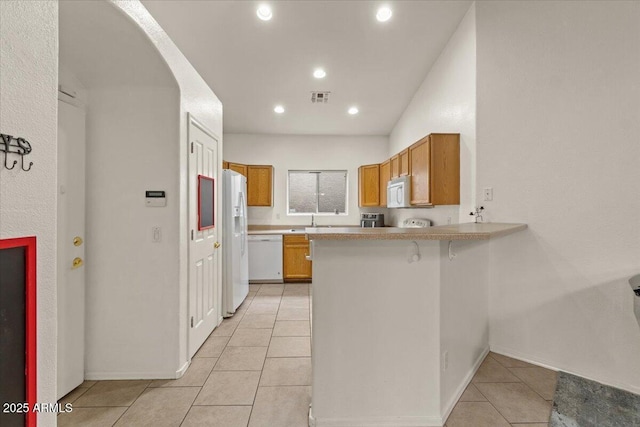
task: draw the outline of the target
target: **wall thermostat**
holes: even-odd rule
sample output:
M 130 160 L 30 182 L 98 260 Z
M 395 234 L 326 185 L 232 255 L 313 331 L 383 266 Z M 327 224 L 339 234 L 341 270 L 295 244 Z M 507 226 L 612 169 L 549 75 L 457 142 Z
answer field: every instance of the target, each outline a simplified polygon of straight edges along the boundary
M 166 207 L 166 191 L 146 191 L 145 202 L 146 207 Z

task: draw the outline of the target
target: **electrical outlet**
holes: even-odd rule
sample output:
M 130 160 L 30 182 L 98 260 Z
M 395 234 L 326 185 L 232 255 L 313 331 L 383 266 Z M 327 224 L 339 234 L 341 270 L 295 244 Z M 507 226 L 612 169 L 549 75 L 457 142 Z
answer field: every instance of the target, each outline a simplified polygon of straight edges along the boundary
M 443 353 L 442 362 L 442 370 L 445 371 L 448 369 L 449 363 L 448 351 L 446 351 Z
M 152 240 L 154 243 L 158 243 L 161 242 L 161 228 L 157 226 L 153 226 L 155 227 L 152 227 Z
M 491 187 L 486 187 L 488 188 L 484 188 L 483 193 L 484 191 L 484 201 L 492 201 L 493 199 L 493 188 Z
M 450 225 L 451 223 L 451 217 L 449 217 L 451 216 L 447 217 L 447 224 Z

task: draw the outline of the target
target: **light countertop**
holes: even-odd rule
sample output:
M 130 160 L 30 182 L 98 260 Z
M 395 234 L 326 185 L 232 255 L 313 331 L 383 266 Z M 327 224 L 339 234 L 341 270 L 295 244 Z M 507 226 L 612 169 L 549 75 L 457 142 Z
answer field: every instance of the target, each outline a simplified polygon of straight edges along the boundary
M 287 234 L 306 234 L 307 226 L 303 225 L 248 225 L 248 235 L 264 235 Z M 357 226 L 335 226 L 337 228 L 357 228 Z M 330 227 L 321 227 L 321 229 L 328 228 L 334 228 L 334 226 Z
M 332 227 L 304 228 L 309 240 L 485 240 L 517 232 L 527 228 L 527 224 L 509 223 L 465 223 L 423 228 L 405 228 L 389 227 L 371 228 L 349 227 Z

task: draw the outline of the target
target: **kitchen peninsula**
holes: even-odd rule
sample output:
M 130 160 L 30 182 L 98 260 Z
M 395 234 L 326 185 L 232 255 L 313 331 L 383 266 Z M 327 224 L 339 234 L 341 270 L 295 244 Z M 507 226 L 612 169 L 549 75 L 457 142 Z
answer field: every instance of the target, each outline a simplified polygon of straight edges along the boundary
M 310 426 L 442 426 L 489 349 L 488 290 L 492 265 L 491 238 L 509 238 L 510 234 L 526 229 L 526 224 L 472 223 L 416 229 L 306 228 L 307 238 L 311 240 L 314 267 L 312 323 L 313 383 Z

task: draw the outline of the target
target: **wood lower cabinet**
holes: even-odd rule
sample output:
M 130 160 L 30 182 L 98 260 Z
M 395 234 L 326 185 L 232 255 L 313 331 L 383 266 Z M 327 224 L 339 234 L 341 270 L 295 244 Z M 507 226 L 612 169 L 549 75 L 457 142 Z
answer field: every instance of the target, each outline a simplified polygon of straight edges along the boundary
M 390 174 L 390 161 L 388 160 L 380 164 L 379 169 L 379 193 L 380 195 L 379 206 L 383 207 L 387 207 L 387 188 L 388 182 L 391 179 Z
M 267 165 L 247 165 L 247 202 L 248 206 L 273 206 L 273 166 Z
M 285 281 L 311 281 L 312 277 L 312 262 L 307 260 L 306 257 L 309 253 L 309 242 L 304 235 L 284 235 L 283 240 L 283 277 Z
M 372 164 L 359 167 L 359 207 L 372 207 L 379 206 L 380 202 L 380 185 L 379 164 Z
M 418 206 L 443 205 L 455 205 L 460 203 L 460 157 L 459 134 L 431 134 L 409 147 L 409 153 L 411 177 L 411 204 Z
M 228 169 L 232 170 L 241 174 L 246 177 L 248 177 L 248 166 L 243 164 L 231 163 L 232 162 L 228 163 Z

